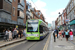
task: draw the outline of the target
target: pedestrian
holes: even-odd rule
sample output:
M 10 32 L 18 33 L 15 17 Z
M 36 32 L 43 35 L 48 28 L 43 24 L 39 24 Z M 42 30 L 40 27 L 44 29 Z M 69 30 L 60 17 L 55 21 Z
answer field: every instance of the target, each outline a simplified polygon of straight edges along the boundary
M 69 34 L 68 30 L 65 31 L 66 41 L 68 41 L 69 35 Z
M 59 30 L 59 40 L 62 40 L 62 30 Z
M 8 30 L 6 30 L 4 38 L 4 41 L 8 41 L 8 34 L 9 36 Z
M 22 37 L 21 34 L 22 34 L 22 30 L 20 28 L 19 31 L 20 39 Z
M 70 30 L 73 32 L 73 29 Z
M 73 41 L 73 33 L 71 29 L 70 32 L 69 31 L 71 41 Z
M 62 32 L 63 37 L 64 39 L 65 33 L 64 29 Z
M 58 29 L 55 29 L 56 35 L 57 33 L 57 39 L 58 37 Z
M 26 38 L 26 29 L 24 27 L 23 34 Z
M 9 35 L 9 41 L 12 40 L 12 33 L 9 29 L 8 31 Z
M 17 37 L 17 29 L 15 28 L 13 32 L 15 40 Z
M 54 42 L 56 42 L 56 35 L 55 37 L 56 32 L 55 31 L 53 32 Z
M 17 28 L 17 30 L 17 37 L 18 39 L 18 34 L 19 32 Z

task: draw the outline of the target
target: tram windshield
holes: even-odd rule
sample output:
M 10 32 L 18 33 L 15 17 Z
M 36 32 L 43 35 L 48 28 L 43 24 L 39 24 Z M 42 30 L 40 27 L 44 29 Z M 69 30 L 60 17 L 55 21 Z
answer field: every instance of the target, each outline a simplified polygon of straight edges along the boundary
M 38 32 L 38 22 L 36 21 L 29 22 L 28 20 L 27 32 Z

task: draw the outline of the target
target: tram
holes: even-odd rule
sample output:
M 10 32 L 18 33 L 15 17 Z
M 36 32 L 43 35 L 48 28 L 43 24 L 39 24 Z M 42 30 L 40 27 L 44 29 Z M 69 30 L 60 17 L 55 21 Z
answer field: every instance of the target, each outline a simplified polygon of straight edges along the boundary
M 48 30 L 47 24 L 40 19 L 34 20 L 36 19 L 30 19 L 32 20 L 27 20 L 26 25 L 26 40 L 40 40 L 44 38 L 48 33 L 49 29 Z

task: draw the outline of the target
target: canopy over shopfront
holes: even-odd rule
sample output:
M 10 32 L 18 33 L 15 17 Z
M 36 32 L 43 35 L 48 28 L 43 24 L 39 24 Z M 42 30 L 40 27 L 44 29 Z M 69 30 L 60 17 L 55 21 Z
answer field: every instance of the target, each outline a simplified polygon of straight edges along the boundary
M 70 26 L 71 25 L 75 24 L 75 20 L 73 20 L 70 22 Z

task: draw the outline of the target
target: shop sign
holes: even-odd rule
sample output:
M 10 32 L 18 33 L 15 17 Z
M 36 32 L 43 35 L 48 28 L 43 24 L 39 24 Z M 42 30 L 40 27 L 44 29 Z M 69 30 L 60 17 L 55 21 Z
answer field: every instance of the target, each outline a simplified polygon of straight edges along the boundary
M 16 28 L 18 28 L 18 25 L 16 25 Z
M 69 22 L 71 20 L 67 19 L 66 18 L 65 22 Z

